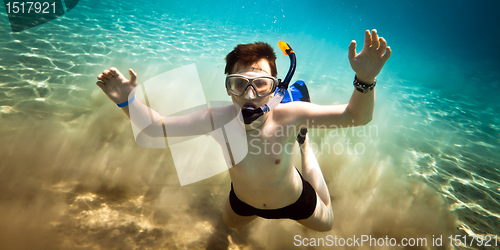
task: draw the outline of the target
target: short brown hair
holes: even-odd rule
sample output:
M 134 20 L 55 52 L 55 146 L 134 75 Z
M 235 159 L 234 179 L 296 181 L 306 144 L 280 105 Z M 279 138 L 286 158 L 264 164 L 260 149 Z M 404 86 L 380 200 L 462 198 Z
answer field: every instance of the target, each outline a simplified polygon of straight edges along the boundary
M 276 56 L 272 47 L 268 43 L 260 42 L 254 42 L 256 43 L 244 44 L 240 44 L 235 47 L 226 57 L 226 61 L 225 74 L 231 74 L 236 63 L 238 63 L 242 66 L 248 66 L 261 60 L 262 59 L 266 59 L 270 66 L 271 70 L 270 74 L 276 78 L 277 73 L 276 64 L 275 65 Z

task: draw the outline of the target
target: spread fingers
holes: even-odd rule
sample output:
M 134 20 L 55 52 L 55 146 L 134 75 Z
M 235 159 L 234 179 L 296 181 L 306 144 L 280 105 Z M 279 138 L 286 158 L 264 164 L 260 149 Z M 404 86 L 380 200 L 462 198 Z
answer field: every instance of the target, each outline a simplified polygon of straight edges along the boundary
M 101 88 L 103 88 L 105 85 L 103 81 L 100 80 L 96 82 L 96 85 L 100 87 Z
M 387 47 L 387 43 L 385 39 L 381 37 L 379 39 L 380 44 L 379 51 L 383 54 L 385 51 Z
M 109 71 L 112 76 L 115 76 L 113 77 L 119 76 L 120 72 L 114 67 L 111 67 Z
M 372 44 L 372 38 L 370 34 L 370 31 L 368 30 L 365 31 L 365 35 L 364 48 L 362 49 L 366 50 L 369 49 Z
M 378 49 L 380 44 L 379 43 L 379 38 L 376 30 L 374 28 L 371 32 L 372 41 L 371 48 L 374 49 Z
M 108 79 L 112 78 L 113 77 L 114 77 L 110 71 L 111 70 L 104 70 L 102 73 L 102 75 Z
M 97 78 L 98 80 L 104 82 L 102 83 L 106 83 L 108 79 L 105 75 L 101 74 L 97 76 Z

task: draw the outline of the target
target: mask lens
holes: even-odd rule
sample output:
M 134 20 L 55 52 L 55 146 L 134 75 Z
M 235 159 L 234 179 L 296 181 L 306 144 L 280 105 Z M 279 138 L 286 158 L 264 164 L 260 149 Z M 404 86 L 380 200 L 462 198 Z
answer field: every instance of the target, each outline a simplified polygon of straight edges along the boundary
M 242 77 L 230 77 L 228 80 L 229 89 L 236 94 L 242 94 L 246 86 L 249 82 L 248 80 Z
M 272 91 L 273 85 L 273 79 L 267 78 L 258 78 L 253 80 L 253 84 L 254 84 L 259 95 L 265 95 Z
M 257 77 L 255 78 L 251 77 L 247 77 L 240 75 L 232 75 L 227 77 L 227 87 L 229 91 L 236 95 L 242 95 L 243 93 L 249 86 L 251 83 L 251 86 L 260 98 L 261 97 L 266 96 L 272 92 L 275 86 L 275 79 L 270 77 Z

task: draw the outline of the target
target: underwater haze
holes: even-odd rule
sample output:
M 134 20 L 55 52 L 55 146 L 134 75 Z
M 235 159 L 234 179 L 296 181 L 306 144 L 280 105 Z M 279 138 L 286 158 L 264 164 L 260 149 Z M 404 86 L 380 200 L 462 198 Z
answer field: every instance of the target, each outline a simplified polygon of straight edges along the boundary
M 93 249 L 310 249 L 295 245 L 294 236 L 321 238 L 330 235 L 346 238 L 363 235 L 381 238 L 427 238 L 427 246 L 414 246 L 415 249 L 500 249 L 500 242 L 490 241 L 490 246 L 478 246 L 471 238 L 500 237 L 500 108 L 500 35 L 494 25 L 500 23 L 500 1 L 203 1 L 137 1 L 81 0 L 74 8 L 55 20 L 20 32 L 12 32 L 5 6 L 0 8 L 0 249 Z M 128 118 L 96 85 L 96 77 L 104 70 L 114 67 L 125 73 L 131 67 L 137 72 L 139 84 L 164 72 L 195 63 L 207 101 L 230 101 L 224 86 L 225 57 L 237 44 L 261 41 L 271 44 L 277 55 L 278 77 L 285 78 L 290 60 L 280 52 L 277 44 L 280 39 L 290 44 L 297 55 L 297 68 L 293 80 L 304 80 L 308 86 L 313 104 L 346 104 L 353 92 L 354 73 L 349 64 L 347 50 L 351 40 L 356 40 L 360 52 L 366 29 L 376 29 L 392 49 L 392 55 L 377 78 L 374 119 L 365 127 L 330 130 L 310 130 L 309 134 L 331 195 L 335 219 L 332 231 L 320 233 L 310 230 L 291 220 L 257 220 L 239 230 L 228 229 L 222 222 L 222 209 L 230 191 L 230 179 L 227 171 L 205 180 L 181 187 L 170 150 L 143 148 L 136 144 Z M 468 237 L 467 246 L 451 246 L 449 236 Z M 433 246 L 433 238 L 443 236 L 443 247 Z M 300 170 L 300 154 L 296 154 L 295 165 Z M 346 150 L 338 151 L 335 145 L 344 145 Z M 362 145 L 363 152 L 356 151 L 355 145 Z M 190 95 L 187 86 L 181 95 Z M 327 245 L 312 249 L 329 249 Z

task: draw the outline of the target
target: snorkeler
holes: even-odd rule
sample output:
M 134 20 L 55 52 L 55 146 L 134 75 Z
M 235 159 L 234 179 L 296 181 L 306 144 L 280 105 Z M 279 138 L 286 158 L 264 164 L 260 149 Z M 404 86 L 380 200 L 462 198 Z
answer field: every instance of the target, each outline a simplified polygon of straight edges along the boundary
M 223 219 L 226 225 L 233 228 L 244 226 L 258 217 L 273 219 L 290 218 L 305 226 L 318 231 L 329 231 L 333 224 L 333 212 L 328 189 L 319 166 L 309 144 L 308 137 L 297 138 L 297 134 L 302 128 L 341 127 L 362 126 L 371 121 L 373 115 L 375 78 L 391 55 L 391 51 L 384 39 L 378 37 L 376 30 L 366 30 L 363 50 L 356 54 L 356 42 L 352 41 L 349 47 L 349 61 L 356 74 L 354 81 L 355 89 L 348 104 L 323 106 L 305 102 L 292 102 L 275 106 L 265 112 L 257 112 L 267 106 L 272 95 L 281 83 L 276 77 L 277 73 L 275 62 L 276 56 L 271 46 L 265 43 L 241 44 L 226 56 L 226 89 L 235 106 L 243 110 L 243 115 L 254 117 L 245 121 L 246 136 L 250 151 L 243 160 L 229 169 L 231 180 L 231 190 L 223 211 Z M 159 114 L 151 110 L 138 100 L 128 99 L 129 95 L 137 85 L 137 74 L 130 68 L 130 81 L 114 67 L 99 75 L 97 84 L 111 100 L 117 104 L 130 118 L 129 107 L 146 112 L 153 112 L 153 116 L 161 118 Z M 186 127 L 215 112 L 222 114 L 231 113 L 231 107 L 226 110 L 198 111 L 181 119 L 156 119 L 171 126 Z M 275 145 L 287 145 L 293 142 L 299 140 L 302 157 L 302 175 L 293 165 L 290 155 L 281 150 L 278 154 L 273 150 L 264 150 Z M 290 127 L 296 128 L 292 134 L 282 133 Z M 193 131 L 193 134 L 204 134 L 210 131 Z M 256 153 L 251 149 L 260 149 Z

